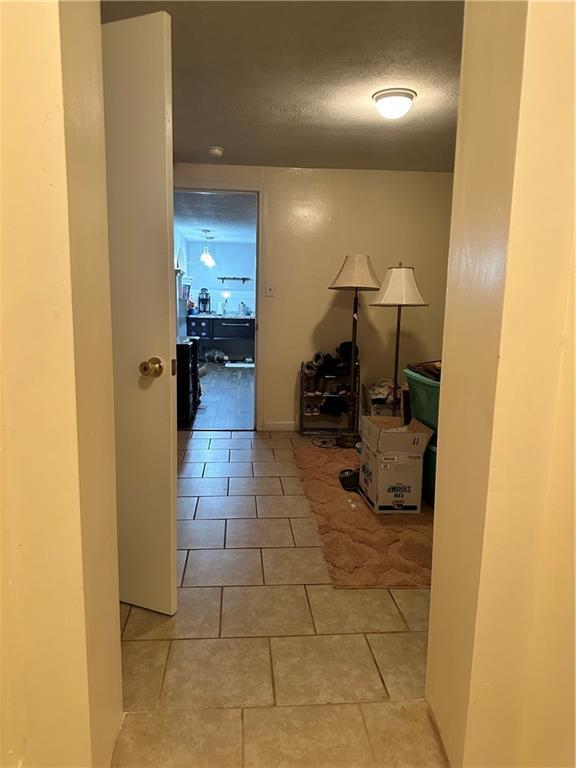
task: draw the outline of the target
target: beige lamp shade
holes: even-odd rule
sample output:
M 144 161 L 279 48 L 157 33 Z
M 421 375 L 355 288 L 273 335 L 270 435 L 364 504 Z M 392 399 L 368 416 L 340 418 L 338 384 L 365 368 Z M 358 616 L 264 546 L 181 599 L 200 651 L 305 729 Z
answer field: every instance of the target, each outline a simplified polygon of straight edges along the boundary
M 362 254 L 353 254 L 346 256 L 342 266 L 336 277 L 329 286 L 330 289 L 341 290 L 378 290 L 380 283 L 372 267 L 369 256 Z
M 427 306 L 419 291 L 414 275 L 414 269 L 410 267 L 399 266 L 397 267 L 388 268 L 379 292 L 375 298 L 370 303 L 371 306 Z

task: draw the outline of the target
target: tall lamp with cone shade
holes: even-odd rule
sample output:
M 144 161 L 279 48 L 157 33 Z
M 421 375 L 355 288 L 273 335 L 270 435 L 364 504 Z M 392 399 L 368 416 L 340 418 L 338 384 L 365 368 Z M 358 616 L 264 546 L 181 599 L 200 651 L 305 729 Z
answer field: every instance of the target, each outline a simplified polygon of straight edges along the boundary
M 397 310 L 393 392 L 393 415 L 396 416 L 398 397 L 398 372 L 400 337 L 401 321 L 401 311 L 403 306 L 427 306 L 419 291 L 414 275 L 414 268 L 403 266 L 401 261 L 397 267 L 388 268 L 379 292 L 375 298 L 369 305 L 373 306 L 386 307 L 395 306 Z
M 354 254 L 346 256 L 342 266 L 329 288 L 335 290 L 347 290 L 354 291 L 352 322 L 352 333 L 350 387 L 350 400 L 348 414 L 348 443 L 352 445 L 358 438 L 358 405 L 356 373 L 357 357 L 357 325 L 359 309 L 359 291 L 376 291 L 380 287 L 380 283 L 372 267 L 369 256 L 362 254 Z

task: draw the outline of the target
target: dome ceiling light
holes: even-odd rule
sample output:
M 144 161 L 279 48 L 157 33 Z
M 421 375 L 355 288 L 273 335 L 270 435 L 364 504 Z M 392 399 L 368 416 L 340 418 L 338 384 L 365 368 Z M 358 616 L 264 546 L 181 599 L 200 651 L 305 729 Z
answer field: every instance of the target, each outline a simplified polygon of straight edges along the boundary
M 413 90 L 405 88 L 391 88 L 378 91 L 371 96 L 380 114 L 386 119 L 392 120 L 401 118 L 407 114 L 410 110 L 417 93 Z

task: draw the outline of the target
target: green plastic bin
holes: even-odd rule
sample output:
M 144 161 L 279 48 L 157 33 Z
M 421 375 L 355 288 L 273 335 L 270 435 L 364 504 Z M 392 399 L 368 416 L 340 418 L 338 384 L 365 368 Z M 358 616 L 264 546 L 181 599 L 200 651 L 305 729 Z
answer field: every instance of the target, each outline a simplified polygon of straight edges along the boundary
M 438 428 L 438 418 L 440 387 L 440 383 L 420 374 L 405 368 L 404 373 L 408 382 L 410 395 L 410 401 L 412 416 L 417 419 L 436 432 Z
M 430 444 L 427 449 L 424 455 L 423 476 L 423 498 L 426 503 L 434 508 L 435 496 L 435 484 L 436 474 L 437 452 L 437 446 Z

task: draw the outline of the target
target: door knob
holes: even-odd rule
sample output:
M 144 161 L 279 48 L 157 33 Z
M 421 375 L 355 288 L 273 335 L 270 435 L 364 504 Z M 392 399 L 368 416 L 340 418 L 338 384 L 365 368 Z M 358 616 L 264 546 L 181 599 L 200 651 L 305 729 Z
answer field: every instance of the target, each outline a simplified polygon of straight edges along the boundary
M 164 370 L 164 363 L 159 357 L 151 357 L 151 358 L 140 363 L 139 370 L 142 376 L 151 377 L 149 376 L 157 377 L 161 376 Z

